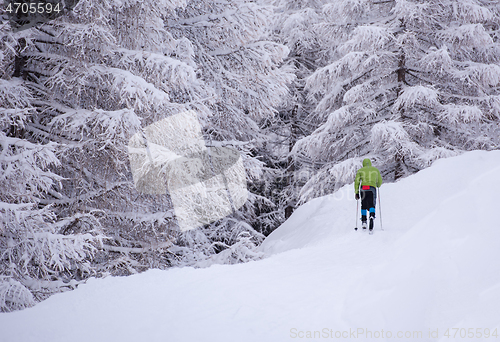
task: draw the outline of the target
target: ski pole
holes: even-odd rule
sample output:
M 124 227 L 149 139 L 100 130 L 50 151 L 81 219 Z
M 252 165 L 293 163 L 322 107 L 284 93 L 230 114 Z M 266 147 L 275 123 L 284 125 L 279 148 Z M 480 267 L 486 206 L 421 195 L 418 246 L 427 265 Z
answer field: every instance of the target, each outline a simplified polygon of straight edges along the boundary
M 356 210 L 356 225 L 355 230 L 358 230 L 358 216 L 357 218 L 359 207 L 359 200 L 356 200 L 357 205 Z
M 382 217 L 381 203 L 380 194 L 380 188 L 378 188 L 378 199 L 379 205 L 380 217 L 380 221 L 381 229 L 383 232 L 384 228 L 383 230 Z

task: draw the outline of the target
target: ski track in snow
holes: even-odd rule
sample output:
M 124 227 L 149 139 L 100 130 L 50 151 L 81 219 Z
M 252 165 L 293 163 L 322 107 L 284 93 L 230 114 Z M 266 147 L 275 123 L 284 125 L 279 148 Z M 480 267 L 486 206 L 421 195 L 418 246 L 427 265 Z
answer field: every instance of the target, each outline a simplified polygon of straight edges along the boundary
M 134 276 L 92 279 L 74 291 L 55 295 L 32 308 L 17 312 L 0 314 L 0 341 L 10 342 L 145 341 L 175 342 L 180 341 L 267 341 L 271 342 L 305 340 L 420 341 L 461 341 L 465 339 L 444 337 L 445 328 L 498 329 L 500 335 L 500 223 L 494 220 L 498 210 L 494 181 L 500 173 L 500 151 L 473 151 L 457 157 L 437 161 L 433 166 L 398 182 L 381 186 L 381 196 L 384 231 L 380 231 L 380 221 L 377 217 L 374 235 L 355 229 L 354 212 L 356 206 L 352 183 L 334 194 L 313 200 L 296 210 L 292 217 L 266 239 L 260 249 L 266 253 L 266 259 L 237 265 L 215 265 L 204 269 L 182 268 L 165 271 L 153 270 Z M 326 338 L 323 329 L 342 332 L 360 328 L 376 332 L 392 332 L 394 338 L 369 338 L 361 334 L 354 338 Z M 400 331 L 422 331 L 422 338 L 397 339 L 395 335 Z M 322 338 L 306 338 L 308 332 L 320 331 Z M 439 338 L 429 337 L 429 330 L 439 329 Z M 473 341 L 490 341 L 496 338 L 479 338 Z

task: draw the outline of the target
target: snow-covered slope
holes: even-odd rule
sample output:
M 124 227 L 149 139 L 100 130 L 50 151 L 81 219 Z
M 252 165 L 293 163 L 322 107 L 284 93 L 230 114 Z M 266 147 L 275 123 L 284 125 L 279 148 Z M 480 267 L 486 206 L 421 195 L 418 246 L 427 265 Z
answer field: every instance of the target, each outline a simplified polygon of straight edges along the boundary
M 465 333 L 470 341 L 493 340 L 496 328 L 500 339 L 500 224 L 498 216 L 498 194 L 496 181 L 500 174 L 500 151 L 478 152 L 436 162 L 432 167 L 393 184 L 384 184 L 381 189 L 383 232 L 377 218 L 375 235 L 354 231 L 356 202 L 352 196 L 352 184 L 329 196 L 316 199 L 298 209 L 289 220 L 269 236 L 261 247 L 267 256 L 264 260 L 231 266 L 214 266 L 204 269 L 183 268 L 166 271 L 152 270 L 139 275 L 121 278 L 94 279 L 74 291 L 56 295 L 30 309 L 0 315 L 0 341 L 72 342 L 83 341 L 194 341 L 268 341 L 321 340 L 326 339 L 392 341 L 459 341 Z M 443 335 L 448 327 L 450 338 Z M 491 338 L 483 338 L 488 331 Z

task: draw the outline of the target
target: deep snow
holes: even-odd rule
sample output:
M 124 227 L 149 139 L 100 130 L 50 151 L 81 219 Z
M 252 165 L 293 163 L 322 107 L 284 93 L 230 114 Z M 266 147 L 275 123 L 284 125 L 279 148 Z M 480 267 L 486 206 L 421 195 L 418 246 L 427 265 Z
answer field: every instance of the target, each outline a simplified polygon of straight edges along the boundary
M 92 279 L 74 291 L 56 295 L 30 309 L 0 315 L 0 341 L 18 342 L 139 341 L 253 341 L 337 340 L 414 341 L 495 341 L 500 337 L 479 338 L 480 333 L 500 331 L 500 224 L 498 220 L 498 193 L 496 181 L 500 174 L 500 151 L 485 152 L 475 151 L 456 157 L 438 161 L 431 167 L 401 181 L 381 186 L 383 232 L 377 218 L 375 235 L 354 231 L 356 202 L 353 198 L 352 184 L 331 195 L 313 200 L 296 210 L 292 217 L 266 239 L 261 248 L 267 257 L 262 260 L 231 266 L 217 265 L 203 269 L 183 268 L 164 271 L 152 270 L 135 276 Z M 450 337 L 443 336 L 447 328 L 467 329 L 449 331 Z M 365 337 L 369 329 L 373 338 Z

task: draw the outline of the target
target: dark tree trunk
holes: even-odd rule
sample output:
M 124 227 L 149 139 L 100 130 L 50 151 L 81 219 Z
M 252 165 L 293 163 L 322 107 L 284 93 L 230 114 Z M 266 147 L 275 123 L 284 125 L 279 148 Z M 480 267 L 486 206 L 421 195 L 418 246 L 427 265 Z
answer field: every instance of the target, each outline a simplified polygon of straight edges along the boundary
M 22 38 L 18 40 L 18 45 L 16 49 L 16 54 L 14 62 L 14 72 L 13 77 L 25 77 L 24 68 L 25 70 L 26 61 L 27 61 L 26 57 L 22 56 L 22 53 L 26 46 L 26 39 Z
M 397 93 L 397 97 L 399 97 L 404 85 L 408 84 L 406 80 L 406 71 L 407 73 L 406 64 L 406 56 L 404 46 L 401 46 L 399 53 L 397 75 L 398 84 Z M 395 156 L 395 160 L 396 164 L 395 169 L 395 180 L 404 177 L 406 173 L 406 166 L 404 160 L 404 156 L 398 151 Z M 405 118 L 404 108 L 399 108 L 399 115 L 402 120 L 406 119 Z M 401 32 L 405 32 L 405 24 L 403 19 L 400 19 L 401 26 Z
M 293 185 L 294 183 L 295 164 L 292 156 L 288 156 L 287 171 L 288 175 L 287 184 L 291 188 L 293 192 L 292 197 L 288 199 L 287 205 L 285 209 L 285 219 L 288 219 L 292 214 L 295 208 L 295 189 Z M 289 152 L 291 152 L 296 142 L 296 132 L 295 121 L 298 109 L 298 105 L 295 105 L 291 113 L 290 120 L 290 131 L 289 148 Z

